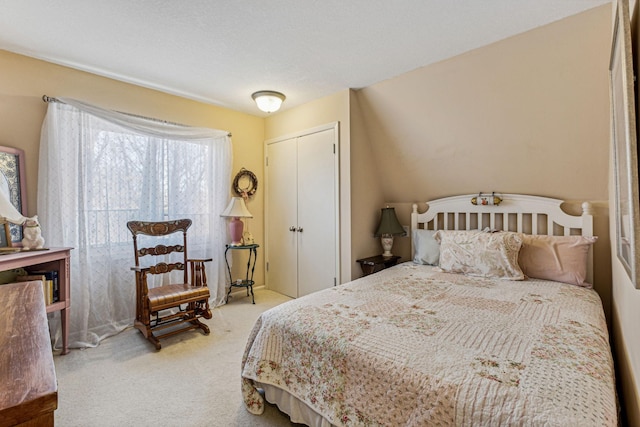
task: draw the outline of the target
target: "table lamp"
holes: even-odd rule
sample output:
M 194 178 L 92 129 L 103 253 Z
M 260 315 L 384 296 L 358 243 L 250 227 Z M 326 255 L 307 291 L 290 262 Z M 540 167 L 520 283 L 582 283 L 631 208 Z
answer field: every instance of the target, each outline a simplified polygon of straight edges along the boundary
M 406 232 L 399 222 L 395 213 L 395 209 L 390 207 L 381 208 L 381 218 L 375 236 L 377 237 L 381 237 L 381 243 L 384 251 L 382 255 L 384 257 L 392 257 L 391 249 L 393 245 L 394 236 L 399 235 L 406 236 Z
M 240 218 L 253 218 L 252 214 L 247 209 L 243 199 L 240 197 L 233 197 L 227 207 L 220 216 L 223 217 L 232 218 L 229 224 L 229 231 L 232 241 L 230 245 L 233 246 L 242 246 L 242 241 L 243 229 L 244 225 Z

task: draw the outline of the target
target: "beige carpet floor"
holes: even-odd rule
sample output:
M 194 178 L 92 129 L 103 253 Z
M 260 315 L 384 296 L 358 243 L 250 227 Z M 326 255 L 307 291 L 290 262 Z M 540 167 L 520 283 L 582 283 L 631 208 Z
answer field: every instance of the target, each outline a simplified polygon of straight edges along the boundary
M 289 300 L 286 296 L 264 289 L 257 289 L 255 293 L 256 305 L 241 293 L 233 295 L 228 304 L 213 310 L 213 318 L 205 321 L 212 330 L 208 337 L 197 331 L 191 331 L 161 340 L 163 347 L 158 353 L 138 330 L 130 328 L 117 335 L 103 340 L 97 348 L 72 349 L 68 355 L 54 357 L 58 382 L 58 408 L 55 412 L 55 426 L 215 426 L 290 426 L 295 425 L 273 405 L 269 405 L 262 416 L 255 416 L 246 411 L 241 398 L 240 364 L 247 338 L 255 321 L 263 311 Z

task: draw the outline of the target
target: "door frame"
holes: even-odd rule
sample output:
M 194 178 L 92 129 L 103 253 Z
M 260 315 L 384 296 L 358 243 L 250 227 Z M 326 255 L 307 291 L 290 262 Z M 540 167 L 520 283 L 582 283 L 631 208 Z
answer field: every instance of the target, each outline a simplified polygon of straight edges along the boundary
M 340 193 L 340 135 L 339 122 L 336 121 L 297 132 L 269 139 L 264 141 L 265 195 L 264 201 L 265 223 L 264 227 L 265 233 L 265 243 L 264 247 L 265 259 L 265 287 L 270 290 L 268 272 L 269 252 L 268 241 L 269 243 L 268 228 L 267 224 L 269 220 L 268 216 L 269 192 L 268 175 L 267 171 L 268 165 L 268 145 L 329 130 L 333 130 L 334 134 L 334 165 L 335 177 L 334 184 L 335 212 L 334 212 L 336 228 L 335 233 L 335 268 L 334 287 L 341 283 L 341 250 Z

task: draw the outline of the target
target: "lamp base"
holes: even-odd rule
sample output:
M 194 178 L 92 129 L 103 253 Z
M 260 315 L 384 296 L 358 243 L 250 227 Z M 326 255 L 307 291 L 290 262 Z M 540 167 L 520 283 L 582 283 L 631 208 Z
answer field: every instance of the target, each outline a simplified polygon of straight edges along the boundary
M 242 221 L 237 217 L 233 217 L 229 224 L 229 233 L 232 241 L 229 246 L 242 246 L 242 241 L 243 229 L 244 225 Z
M 381 243 L 384 251 L 382 255 L 382 256 L 386 258 L 394 256 L 391 252 L 391 251 L 393 244 L 394 239 L 393 235 L 382 235 L 381 238 Z

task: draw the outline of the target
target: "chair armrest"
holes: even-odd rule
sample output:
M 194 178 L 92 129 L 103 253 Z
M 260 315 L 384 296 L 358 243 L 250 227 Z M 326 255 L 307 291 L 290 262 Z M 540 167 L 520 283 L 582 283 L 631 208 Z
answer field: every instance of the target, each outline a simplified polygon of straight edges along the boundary
M 207 281 L 204 263 L 213 260 L 210 258 L 208 259 L 189 259 L 186 261 L 190 264 L 189 272 L 190 282 L 191 286 L 200 287 L 207 287 Z
M 141 298 L 145 298 L 148 294 L 147 276 L 147 272 L 149 272 L 151 268 L 145 267 L 134 266 L 129 269 L 135 271 L 136 281 L 136 289 L 137 299 L 139 302 Z
M 212 258 L 207 258 L 209 259 L 187 259 L 187 262 L 193 263 L 202 262 L 208 262 L 212 261 Z

